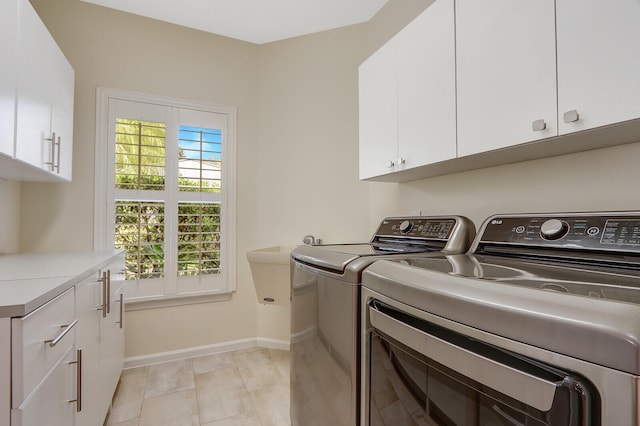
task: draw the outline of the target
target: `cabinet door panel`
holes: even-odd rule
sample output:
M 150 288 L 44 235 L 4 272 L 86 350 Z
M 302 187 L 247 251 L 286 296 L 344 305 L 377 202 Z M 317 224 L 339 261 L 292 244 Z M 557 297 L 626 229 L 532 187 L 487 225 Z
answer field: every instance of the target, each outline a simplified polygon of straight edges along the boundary
M 124 322 L 120 328 L 120 321 L 124 319 L 124 306 L 120 307 L 121 301 L 120 296 L 123 290 L 124 280 L 124 266 L 118 261 L 110 264 L 107 268 L 110 272 L 111 281 L 110 286 L 110 311 L 105 318 L 101 318 L 100 325 L 101 346 L 100 351 L 100 391 L 98 412 L 102 419 L 105 417 L 117 385 L 124 362 Z
M 56 83 L 53 87 L 52 100 L 51 123 L 51 131 L 55 133 L 57 145 L 54 172 L 67 180 L 71 180 L 72 176 L 73 130 L 74 98 L 74 71 L 61 50 L 56 45 L 52 55 L 54 65 L 52 69 Z
M 618 0 L 611 2 L 588 0 L 557 0 L 558 97 L 558 104 L 561 134 L 597 127 L 640 117 L 640 85 L 637 80 L 640 73 L 640 23 L 640 2 L 636 0 Z M 576 109 L 579 116 L 579 121 L 564 124 L 563 113 Z
M 457 0 L 456 5 L 456 35 L 458 114 L 458 155 L 463 156 L 519 144 L 557 135 L 554 0 L 531 0 L 527 1 L 493 0 L 479 2 L 475 0 Z M 531 123 L 542 119 L 547 124 L 544 130 L 533 132 Z
M 398 135 L 397 106 L 397 55 L 395 39 L 392 39 L 365 61 L 359 68 L 359 96 L 360 154 L 359 172 L 360 180 L 385 174 L 394 170 L 388 162 L 397 160 L 397 139 Z
M 76 407 L 75 403 L 69 402 L 75 399 L 76 391 L 75 382 L 76 364 L 69 364 L 75 360 L 76 351 L 69 347 L 68 352 L 39 385 L 27 401 L 18 408 L 12 410 L 12 426 L 70 426 L 74 425 L 74 415 Z
M 406 161 L 400 168 L 410 168 L 453 158 L 456 156 L 455 50 L 454 39 L 454 0 L 438 0 L 399 33 L 397 42 L 398 52 L 398 155 Z
M 53 159 L 52 150 L 52 142 L 46 139 L 51 138 L 51 102 L 53 79 L 50 69 L 52 60 L 51 53 L 56 46 L 47 30 L 28 0 L 20 0 L 18 10 L 18 67 L 20 71 L 18 77 L 18 93 L 16 131 L 16 158 L 43 169 L 50 170 L 50 164 Z
M 0 67 L 0 153 L 9 157 L 13 157 L 14 153 L 14 130 L 16 83 L 17 39 L 17 1 L 13 0 L 3 1 L 0 2 L 0 58 L 3 58 L 3 63 Z
M 82 375 L 82 411 L 77 414 L 77 424 L 85 426 L 100 426 L 104 419 L 100 419 L 98 413 L 98 400 L 100 392 L 100 338 L 99 329 L 103 311 L 97 310 L 101 305 L 102 283 L 97 281 L 98 273 L 94 276 L 76 285 L 76 309 L 79 321 L 77 328 L 77 347 L 83 351 Z

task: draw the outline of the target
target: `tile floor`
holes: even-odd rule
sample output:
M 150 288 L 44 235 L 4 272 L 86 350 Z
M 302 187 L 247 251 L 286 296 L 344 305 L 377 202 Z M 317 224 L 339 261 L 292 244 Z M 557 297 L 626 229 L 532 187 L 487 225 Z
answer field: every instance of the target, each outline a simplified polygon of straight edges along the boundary
M 253 348 L 123 370 L 106 426 L 236 426 L 289 426 L 289 351 L 261 348 Z

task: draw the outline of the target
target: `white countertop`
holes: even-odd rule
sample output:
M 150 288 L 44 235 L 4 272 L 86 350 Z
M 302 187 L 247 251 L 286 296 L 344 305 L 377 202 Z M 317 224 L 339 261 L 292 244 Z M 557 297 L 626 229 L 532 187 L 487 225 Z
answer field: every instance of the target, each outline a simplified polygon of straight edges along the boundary
M 115 250 L 57 253 L 37 253 L 0 255 L 0 317 L 15 317 L 24 316 L 89 276 L 97 269 L 107 265 L 113 257 L 123 252 Z

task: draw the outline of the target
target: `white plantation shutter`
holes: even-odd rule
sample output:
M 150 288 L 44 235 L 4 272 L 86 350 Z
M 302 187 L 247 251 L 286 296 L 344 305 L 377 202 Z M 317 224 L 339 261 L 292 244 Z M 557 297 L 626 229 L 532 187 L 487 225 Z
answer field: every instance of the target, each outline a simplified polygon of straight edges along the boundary
M 108 160 L 102 178 L 98 178 L 100 168 L 97 163 L 96 185 L 105 184 L 106 190 L 100 191 L 105 199 L 106 211 L 103 224 L 96 218 L 96 239 L 106 246 L 126 249 L 126 294 L 129 301 L 224 293 L 234 290 L 235 248 L 234 222 L 235 186 L 234 178 L 235 150 L 230 142 L 229 123 L 235 124 L 235 111 L 229 108 L 204 106 L 134 94 L 128 96 L 122 92 L 109 96 L 110 89 L 102 89 L 106 92 L 100 97 L 106 105 L 104 151 Z M 96 162 L 99 157 L 100 145 L 96 154 Z

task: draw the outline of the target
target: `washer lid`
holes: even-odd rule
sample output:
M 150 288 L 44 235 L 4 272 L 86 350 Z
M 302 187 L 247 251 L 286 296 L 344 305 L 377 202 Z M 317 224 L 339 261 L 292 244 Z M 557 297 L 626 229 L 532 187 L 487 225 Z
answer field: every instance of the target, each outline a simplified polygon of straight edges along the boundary
M 415 308 L 488 332 L 527 344 L 633 374 L 640 374 L 640 307 L 638 295 L 639 276 L 581 270 L 569 271 L 535 265 L 531 268 L 515 267 L 511 265 L 484 262 L 473 256 L 459 255 L 398 262 L 378 261 L 364 271 L 362 281 L 363 286 Z M 533 288 L 532 283 L 540 284 L 546 282 L 561 285 L 593 285 L 600 289 L 604 298 L 580 294 L 560 294 L 556 288 Z M 553 280 L 554 274 L 567 275 L 571 280 Z M 626 284 L 622 286 L 607 285 L 614 282 Z M 548 268 L 549 273 L 541 273 Z
M 400 254 L 423 253 L 428 251 L 424 247 L 418 246 L 392 245 L 385 245 L 365 243 L 359 244 L 344 244 L 309 246 L 307 245 L 298 247 L 292 251 L 292 258 L 297 261 L 312 266 L 333 271 L 340 273 L 344 272 L 348 264 L 362 257 L 377 256 L 383 256 L 395 254 Z

